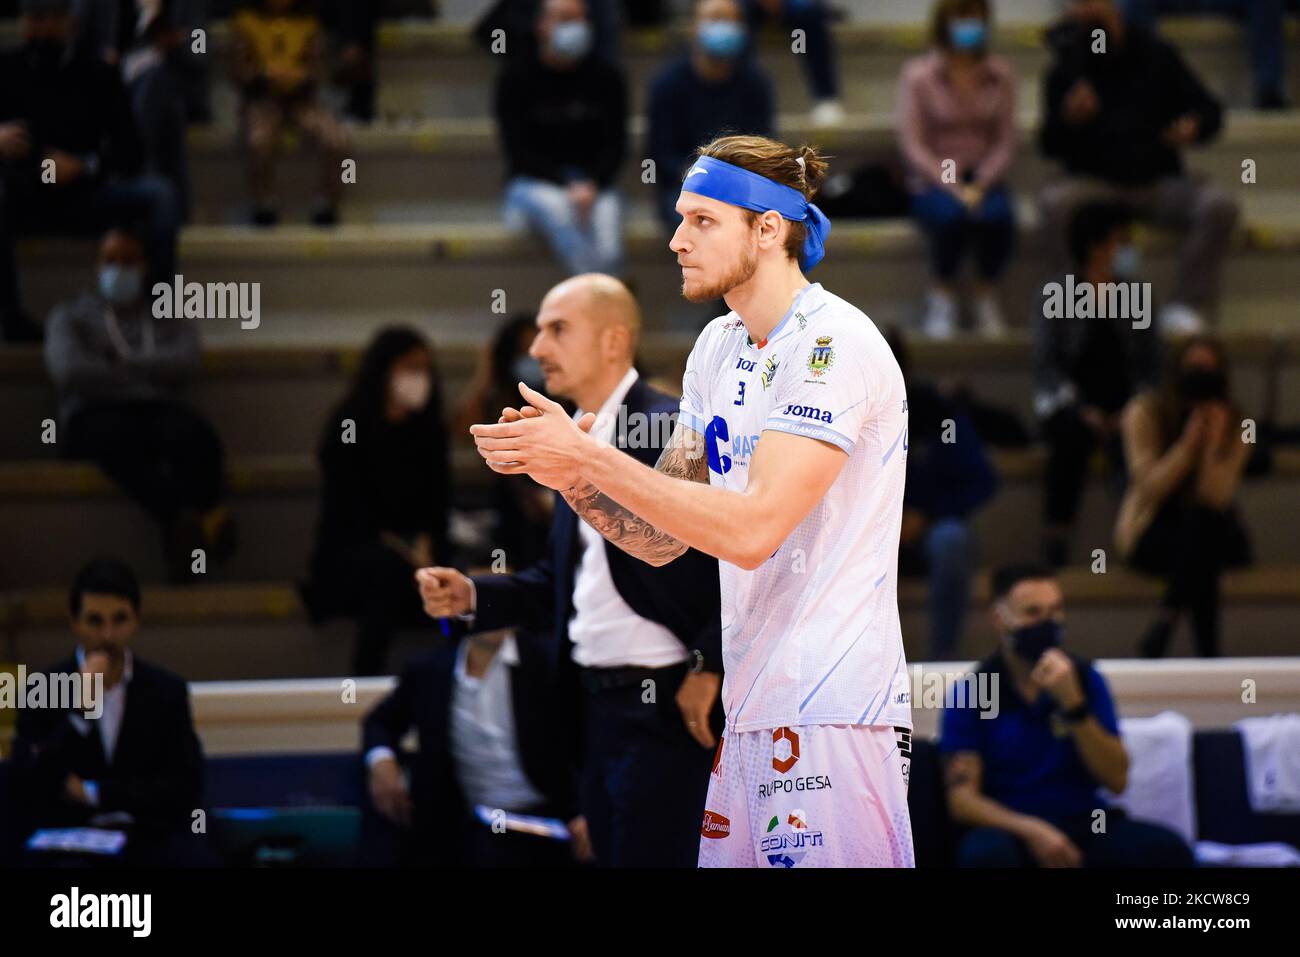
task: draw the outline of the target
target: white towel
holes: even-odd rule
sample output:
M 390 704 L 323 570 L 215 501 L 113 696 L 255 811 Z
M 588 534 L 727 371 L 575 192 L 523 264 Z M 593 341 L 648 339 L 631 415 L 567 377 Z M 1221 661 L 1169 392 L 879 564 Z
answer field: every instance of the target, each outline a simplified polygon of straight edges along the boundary
M 1242 738 L 1247 790 L 1252 809 L 1259 813 L 1300 813 L 1300 714 L 1278 714 L 1272 716 L 1242 719 L 1235 724 Z
M 1196 821 L 1192 769 L 1192 724 L 1185 716 L 1173 711 L 1166 711 L 1154 716 L 1142 718 L 1125 718 L 1120 720 L 1120 735 L 1130 758 L 1126 791 L 1112 800 L 1135 820 L 1162 825 L 1173 830 L 1190 844 L 1195 840 Z

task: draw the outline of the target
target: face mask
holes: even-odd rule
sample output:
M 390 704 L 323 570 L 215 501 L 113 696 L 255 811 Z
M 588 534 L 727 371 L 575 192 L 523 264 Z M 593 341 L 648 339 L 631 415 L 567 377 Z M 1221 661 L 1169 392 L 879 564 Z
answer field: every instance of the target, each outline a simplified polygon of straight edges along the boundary
M 101 296 L 112 305 L 123 306 L 136 302 L 140 295 L 143 283 L 142 271 L 138 267 L 124 266 L 116 264 L 107 264 L 98 269 L 98 288 Z
M 515 358 L 511 366 L 512 384 L 522 381 L 532 388 L 538 391 L 544 391 L 545 383 L 545 377 L 537 360 L 530 355 L 524 354 Z
M 949 40 L 955 49 L 963 51 L 972 51 L 980 49 L 984 46 L 987 30 L 985 23 L 980 18 L 958 18 L 949 22 L 948 27 Z
M 1199 368 L 1192 368 L 1182 372 L 1180 379 L 1180 388 L 1184 397 L 1193 401 L 1223 399 L 1226 393 L 1226 377 L 1222 371 Z
M 408 411 L 419 411 L 425 407 L 430 397 L 432 383 L 430 374 L 423 372 L 404 372 L 394 373 L 390 383 L 391 396 L 397 405 Z
M 1112 271 L 1118 277 L 1129 279 L 1135 278 L 1141 272 L 1141 251 L 1136 245 L 1126 244 L 1116 248 L 1112 257 Z
M 561 23 L 555 26 L 552 31 L 549 44 L 551 52 L 562 58 L 576 60 L 585 56 L 591 47 L 592 39 L 590 26 L 584 21 L 575 20 Z
M 711 20 L 701 23 L 695 35 L 701 48 L 707 55 L 717 58 L 733 58 L 741 53 L 744 47 L 746 38 L 745 30 L 739 23 L 729 20 Z
M 1008 636 L 1011 648 L 1019 657 L 1032 664 L 1036 662 L 1048 648 L 1060 646 L 1064 627 L 1054 619 L 1047 619 L 1040 622 L 1013 630 Z

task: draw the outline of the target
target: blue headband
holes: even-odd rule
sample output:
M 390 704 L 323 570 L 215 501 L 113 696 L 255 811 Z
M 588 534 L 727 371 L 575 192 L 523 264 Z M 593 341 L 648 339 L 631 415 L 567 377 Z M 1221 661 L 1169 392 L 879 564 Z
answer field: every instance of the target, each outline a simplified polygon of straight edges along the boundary
M 824 258 L 824 242 L 830 230 L 830 221 L 817 206 L 807 201 L 801 192 L 753 172 L 713 157 L 700 157 L 683 178 L 682 189 L 757 212 L 776 211 L 786 220 L 805 223 L 807 233 L 800 259 L 801 268 L 807 273 Z

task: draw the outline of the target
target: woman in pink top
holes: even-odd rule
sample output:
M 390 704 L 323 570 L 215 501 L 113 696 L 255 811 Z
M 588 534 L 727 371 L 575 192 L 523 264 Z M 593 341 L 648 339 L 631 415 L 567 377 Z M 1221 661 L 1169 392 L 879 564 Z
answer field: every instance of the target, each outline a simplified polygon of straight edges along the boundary
M 982 335 L 999 336 L 1005 329 L 994 291 L 1012 252 L 1015 228 L 1011 199 L 1003 182 L 1017 146 L 1014 72 L 1005 60 L 986 52 L 991 11 L 987 0 L 937 0 L 932 19 L 932 51 L 907 61 L 902 69 L 898 98 L 898 125 L 901 149 L 908 168 L 908 184 L 913 197 L 913 212 L 928 238 L 933 282 L 927 301 L 923 329 L 930 338 L 951 338 L 956 328 L 957 306 L 952 289 L 965 253 L 972 253 L 977 269 L 974 303 L 975 325 Z

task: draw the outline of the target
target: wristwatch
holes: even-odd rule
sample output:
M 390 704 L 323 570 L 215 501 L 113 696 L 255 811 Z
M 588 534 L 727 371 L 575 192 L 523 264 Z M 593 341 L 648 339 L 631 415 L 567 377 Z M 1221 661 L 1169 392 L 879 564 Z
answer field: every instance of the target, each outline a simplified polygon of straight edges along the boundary
M 1089 716 L 1090 712 L 1090 707 L 1086 700 L 1071 708 L 1060 710 L 1059 714 L 1062 720 L 1069 724 L 1076 724 L 1081 722 Z

